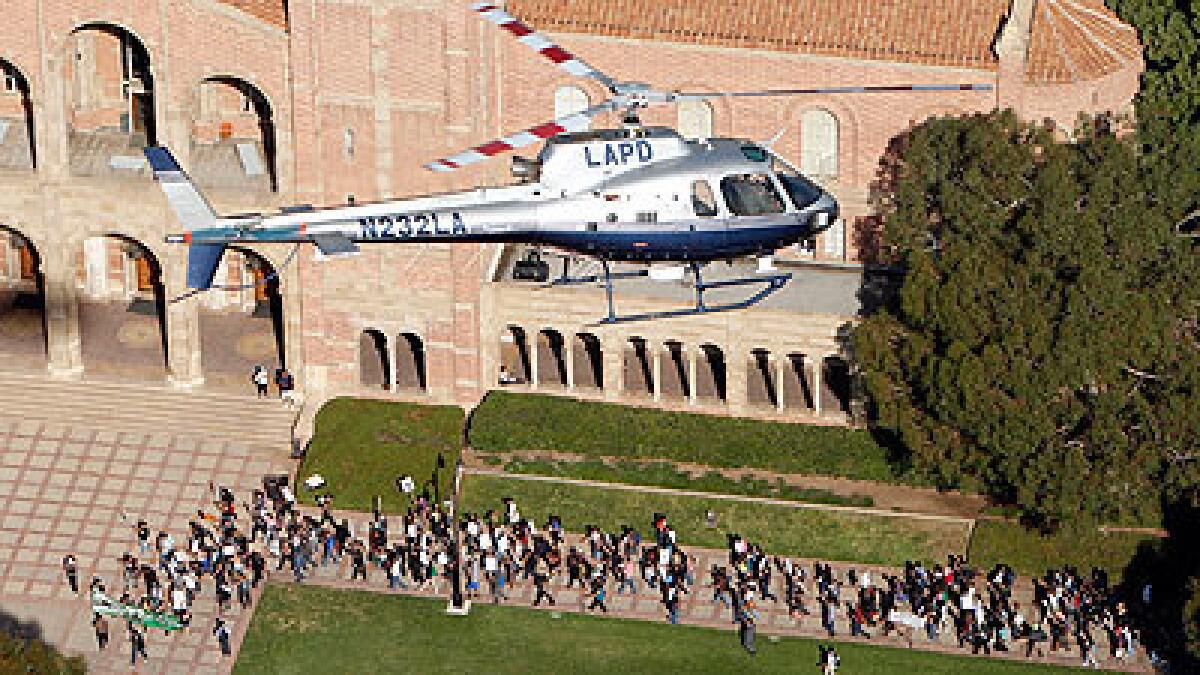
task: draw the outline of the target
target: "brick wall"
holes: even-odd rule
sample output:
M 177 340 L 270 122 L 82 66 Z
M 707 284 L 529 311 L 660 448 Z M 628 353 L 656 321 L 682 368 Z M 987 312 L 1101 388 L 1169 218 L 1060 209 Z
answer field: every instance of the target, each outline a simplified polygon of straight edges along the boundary
M 0 28 L 4 58 L 27 78 L 39 126 L 39 189 L 22 189 L 19 199 L 8 177 L 0 177 L 0 222 L 15 222 L 35 240 L 63 248 L 72 262 L 84 237 L 119 232 L 150 245 L 166 266 L 183 256 L 165 255 L 161 236 L 177 227 L 164 213 L 161 196 L 144 178 L 115 189 L 96 183 L 54 182 L 68 123 L 84 129 L 117 124 L 120 62 L 109 34 L 75 29 L 98 21 L 129 30 L 150 53 L 160 137 L 185 161 L 191 142 L 216 140 L 223 122 L 232 125 L 235 135 L 257 133 L 255 118 L 240 112 L 240 99 L 224 88 L 211 115 L 202 115 L 201 93 L 217 79 L 234 78 L 256 88 L 270 104 L 276 126 L 281 176 L 279 196 L 214 194 L 224 209 L 268 211 L 282 203 L 333 204 L 391 198 L 507 181 L 507 160 L 498 160 L 449 175 L 431 174 L 420 165 L 442 155 L 551 118 L 556 86 L 579 85 L 596 102 L 606 93 L 596 83 L 571 78 L 477 17 L 465 1 L 441 0 L 387 3 L 364 0 L 291 0 L 285 21 L 282 2 L 263 0 L 49 0 L 12 3 Z M 521 317 L 495 316 L 482 284 L 485 250 L 473 245 L 369 247 L 354 259 L 320 262 L 306 248 L 287 277 L 288 338 L 305 368 L 298 374 L 322 396 L 357 390 L 359 337 L 365 328 L 383 331 L 394 348 L 401 332 L 417 333 L 425 343 L 430 398 L 472 403 L 495 376 L 484 356 L 496 346 L 492 326 Z M 996 68 L 972 69 L 562 34 L 561 44 L 618 78 L 685 90 L 736 90 L 804 86 L 973 82 L 1009 85 L 1015 106 L 1030 120 L 1049 117 L 1068 127 L 1081 111 L 1126 110 L 1137 86 L 1138 67 L 1126 68 L 1094 82 L 1036 87 L 999 83 Z M 808 109 L 826 109 L 838 119 L 839 175 L 826 186 L 839 197 L 850 223 L 869 214 L 868 193 L 882 152 L 898 133 L 932 114 L 991 110 L 998 94 L 963 92 L 713 102 L 715 134 L 760 139 L 785 131 L 776 148 L 796 163 L 800 157 L 800 120 Z M 74 44 L 87 41 L 99 73 L 98 104 L 73 114 Z M 674 125 L 675 111 L 663 108 L 644 115 L 649 124 Z M 97 194 L 109 201 L 97 211 Z

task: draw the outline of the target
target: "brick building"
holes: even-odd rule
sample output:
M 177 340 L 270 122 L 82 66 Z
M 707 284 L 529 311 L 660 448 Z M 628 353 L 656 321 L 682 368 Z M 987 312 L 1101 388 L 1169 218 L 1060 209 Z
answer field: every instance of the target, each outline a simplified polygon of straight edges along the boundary
M 348 392 L 471 404 L 494 385 L 501 363 L 534 388 L 565 389 L 579 395 L 800 419 L 846 408 L 841 336 L 853 313 L 761 310 L 627 327 L 588 328 L 599 304 L 591 290 L 536 291 L 503 282 L 505 249 L 443 244 L 367 248 L 350 261 L 319 262 L 311 250 L 267 245 L 228 254 L 218 279 L 232 289 L 184 298 L 185 249 L 161 243 L 175 224 L 139 153 L 145 143 L 169 145 L 221 212 L 263 212 L 291 204 L 368 201 L 507 181 L 507 165 L 499 161 L 447 176 L 419 168 L 432 158 L 598 101 L 604 94 L 594 82 L 570 78 L 474 15 L 464 0 L 13 0 L 0 29 L 0 346 L 4 367 L 48 370 L 53 376 L 167 379 L 182 387 L 243 387 L 252 365 L 287 363 L 312 402 Z M 713 91 L 860 84 L 985 82 L 996 86 L 989 92 L 716 101 L 648 112 L 646 122 L 675 125 L 690 136 L 781 137 L 776 147 L 839 196 L 845 218 L 810 248 L 785 252 L 790 257 L 853 262 L 868 237 L 869 193 L 879 158 L 892 139 L 926 117 L 1011 107 L 1030 120 L 1048 119 L 1067 131 L 1080 113 L 1129 112 L 1142 66 L 1137 35 L 1095 0 L 583 0 L 509 0 L 508 8 L 608 73 L 666 88 Z

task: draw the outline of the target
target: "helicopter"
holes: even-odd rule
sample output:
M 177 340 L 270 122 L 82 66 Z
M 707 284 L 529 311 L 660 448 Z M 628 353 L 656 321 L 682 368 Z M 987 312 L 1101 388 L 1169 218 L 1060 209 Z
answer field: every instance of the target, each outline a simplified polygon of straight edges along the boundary
M 753 256 L 763 261 L 781 247 L 816 237 L 837 219 L 840 207 L 832 196 L 771 148 L 771 143 L 732 138 L 686 139 L 672 128 L 643 126 L 638 114 L 642 109 L 694 100 L 830 94 L 967 91 L 990 91 L 989 84 L 882 85 L 729 92 L 682 92 L 657 89 L 645 83 L 619 81 L 590 65 L 493 3 L 476 2 L 472 9 L 572 76 L 594 78 L 611 92 L 607 101 L 424 165 L 430 171 L 447 172 L 541 142 L 545 144 L 535 159 L 512 157 L 513 185 L 416 198 L 318 209 L 310 206 L 287 207 L 275 215 L 219 217 L 166 147 L 146 147 L 145 154 L 159 183 L 186 232 L 167 236 L 168 243 L 189 245 L 187 284 L 195 293 L 210 289 L 226 246 L 264 242 L 312 243 L 325 258 L 357 254 L 360 245 L 439 242 L 521 244 L 549 247 L 599 260 L 603 274 L 572 278 L 565 270 L 551 285 L 604 283 L 608 313 L 598 322 L 604 324 L 740 310 L 754 305 L 784 286 L 792 276 L 763 264 L 755 275 L 706 281 L 701 270 L 709 263 Z M 616 313 L 613 282 L 631 277 L 680 278 L 691 269 L 694 304 L 678 309 L 630 315 Z M 705 303 L 707 290 L 756 285 L 758 289 L 740 302 Z M 610 264 L 619 261 L 672 265 L 679 274 L 652 275 L 653 266 L 615 272 Z M 589 130 L 594 118 L 608 112 L 622 115 L 621 128 Z M 549 277 L 534 259 L 532 277 L 541 282 Z

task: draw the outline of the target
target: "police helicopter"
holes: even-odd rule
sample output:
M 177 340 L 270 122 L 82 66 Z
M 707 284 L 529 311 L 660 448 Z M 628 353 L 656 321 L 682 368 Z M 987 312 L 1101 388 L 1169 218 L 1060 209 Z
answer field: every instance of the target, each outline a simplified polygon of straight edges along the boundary
M 324 256 L 354 255 L 362 244 L 434 242 L 518 243 L 555 248 L 600 260 L 603 274 L 583 277 L 560 276 L 553 284 L 605 284 L 608 323 L 726 311 L 750 307 L 784 286 L 792 276 L 765 265 L 760 273 L 731 279 L 704 281 L 701 270 L 707 263 L 750 256 L 768 256 L 783 246 L 811 239 L 830 226 L 839 214 L 836 200 L 764 143 L 728 138 L 686 140 L 673 129 L 641 125 L 639 110 L 691 100 L 827 94 L 990 90 L 987 84 L 884 85 L 733 92 L 681 92 L 656 89 L 644 83 L 618 81 L 575 56 L 496 5 L 480 1 L 472 9 L 568 73 L 597 80 L 612 94 L 607 100 L 586 109 L 425 165 L 430 171 L 445 172 L 544 141 L 537 159 L 513 158 L 514 185 L 410 199 L 329 208 L 291 207 L 276 215 L 219 218 L 167 149 L 152 146 L 144 150 L 156 177 L 186 232 L 166 237 L 168 243 L 190 244 L 187 283 L 195 291 L 209 290 L 226 246 L 259 242 L 313 243 Z M 614 272 L 610 262 L 674 263 L 681 279 L 686 268 L 692 272 L 693 305 L 678 310 L 619 316 L 613 303 L 614 280 L 651 274 L 651 267 Z M 742 301 L 706 305 L 705 290 L 753 285 L 759 288 Z M 622 115 L 622 128 L 589 131 L 593 118 L 606 112 Z

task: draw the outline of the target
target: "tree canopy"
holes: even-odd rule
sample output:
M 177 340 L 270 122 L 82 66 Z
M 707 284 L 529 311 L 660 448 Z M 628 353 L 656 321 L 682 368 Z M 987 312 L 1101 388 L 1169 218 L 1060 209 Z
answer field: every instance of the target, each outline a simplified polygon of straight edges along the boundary
M 1192 0 L 1106 0 L 1106 4 L 1126 22 L 1137 28 L 1144 50 L 1145 69 L 1136 103 L 1136 114 L 1142 163 L 1153 191 L 1149 201 L 1176 220 L 1200 208 L 1200 4 Z
M 879 425 L 899 432 L 915 469 L 944 485 L 978 485 L 1041 525 L 1100 521 L 1130 523 L 1156 522 L 1162 502 L 1194 484 L 1199 476 L 1200 374 L 1196 347 L 1197 255 L 1174 232 L 1171 219 L 1147 185 L 1135 139 L 1110 132 L 1106 119 L 1084 124 L 1074 143 L 1059 142 L 1051 131 L 1021 122 L 1009 111 L 963 118 L 929 120 L 902 139 L 885 173 L 890 179 L 881 201 L 886 253 L 906 270 L 897 302 L 860 324 L 853 343 Z

